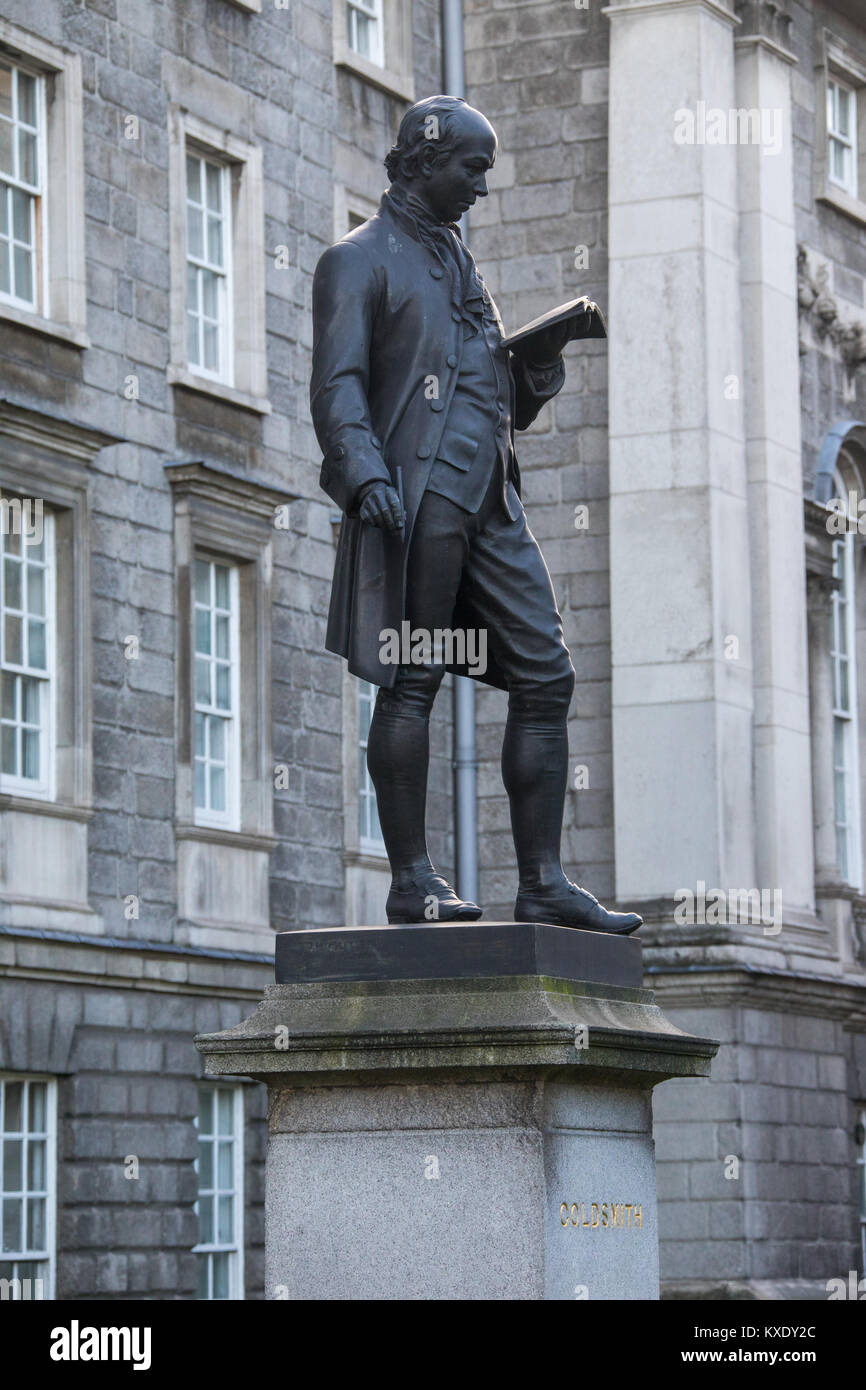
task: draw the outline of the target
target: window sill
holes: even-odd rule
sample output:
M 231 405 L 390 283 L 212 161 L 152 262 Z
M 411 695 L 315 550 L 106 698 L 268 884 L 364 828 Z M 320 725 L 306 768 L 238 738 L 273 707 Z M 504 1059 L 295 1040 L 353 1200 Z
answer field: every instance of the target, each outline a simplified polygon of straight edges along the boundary
M 30 814 L 37 814 L 86 823 L 93 819 L 95 812 L 92 808 L 70 805 L 14 792 L 0 793 L 0 813 L 7 811 L 14 811 Z
M 389 94 L 411 103 L 415 100 L 414 78 L 410 75 L 405 75 L 373 63 L 353 51 L 344 43 L 336 43 L 335 49 L 334 65 L 362 78 L 370 84 Z
M 276 837 L 222 828 L 214 826 L 179 824 L 175 826 L 176 840 L 193 840 L 206 843 L 217 844 L 269 853 L 276 848 L 278 842 Z
M 840 188 L 836 187 L 829 182 L 825 182 L 823 190 L 817 194 L 816 201 L 832 206 L 862 226 L 866 226 L 866 202 L 854 197 Z
M 272 408 L 270 402 L 267 398 L 242 391 L 221 382 L 197 375 L 185 367 L 170 364 L 167 369 L 167 379 L 170 385 L 221 400 L 226 403 L 251 412 L 263 415 L 270 415 Z
M 0 318 L 29 330 L 81 349 L 86 349 L 91 346 L 90 339 L 83 328 L 47 319 L 37 313 L 0 301 Z

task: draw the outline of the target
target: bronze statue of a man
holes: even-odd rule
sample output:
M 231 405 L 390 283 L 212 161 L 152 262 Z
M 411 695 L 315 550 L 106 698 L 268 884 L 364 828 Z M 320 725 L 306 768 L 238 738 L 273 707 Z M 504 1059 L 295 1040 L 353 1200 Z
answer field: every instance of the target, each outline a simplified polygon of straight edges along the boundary
M 347 658 L 352 673 L 379 686 L 366 754 L 393 879 L 386 908 L 390 923 L 475 920 L 483 909 L 460 898 L 429 861 L 425 832 L 430 710 L 446 669 L 475 676 L 509 692 L 502 760 L 519 872 L 515 919 L 629 934 L 642 923 L 636 914 L 611 912 L 565 876 L 559 857 L 568 767 L 567 715 L 575 678 L 547 568 L 525 519 L 514 447 L 514 429 L 526 429 L 565 381 L 562 348 L 575 331 L 563 321 L 532 337 L 524 351 L 504 346 L 501 319 L 455 224 L 476 199 L 487 195 L 486 175 L 495 160 L 498 137 L 485 117 L 460 99 L 436 95 L 410 107 L 385 162 L 391 183 L 375 215 L 324 253 L 316 269 L 313 291 L 314 342 L 311 399 L 313 422 L 323 454 L 320 485 L 345 514 L 338 545 L 326 647 Z M 488 660 L 471 666 L 437 648 L 433 633 L 485 633 Z M 384 635 L 404 631 L 431 635 L 418 660 L 404 648 L 391 657 Z

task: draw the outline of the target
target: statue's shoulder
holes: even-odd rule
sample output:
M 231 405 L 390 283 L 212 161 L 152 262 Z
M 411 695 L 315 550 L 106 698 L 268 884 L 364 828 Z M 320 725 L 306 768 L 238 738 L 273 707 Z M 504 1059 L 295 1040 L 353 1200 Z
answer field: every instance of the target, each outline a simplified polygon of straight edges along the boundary
M 378 213 L 349 232 L 325 251 L 319 259 L 316 271 L 318 277 L 347 273 L 357 276 L 374 272 L 383 259 L 383 249 L 387 241 L 387 230 L 384 226 L 382 216 Z

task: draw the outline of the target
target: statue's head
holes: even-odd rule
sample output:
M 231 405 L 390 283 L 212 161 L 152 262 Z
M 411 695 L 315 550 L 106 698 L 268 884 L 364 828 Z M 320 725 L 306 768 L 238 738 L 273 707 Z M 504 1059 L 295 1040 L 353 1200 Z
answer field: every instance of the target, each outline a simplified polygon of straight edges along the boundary
M 495 131 L 483 115 L 460 98 L 439 95 L 428 98 L 409 107 L 400 124 L 397 141 L 384 161 L 391 182 L 407 187 L 423 199 L 440 222 L 455 222 L 480 197 L 487 196 L 486 174 L 495 161 L 497 142 Z

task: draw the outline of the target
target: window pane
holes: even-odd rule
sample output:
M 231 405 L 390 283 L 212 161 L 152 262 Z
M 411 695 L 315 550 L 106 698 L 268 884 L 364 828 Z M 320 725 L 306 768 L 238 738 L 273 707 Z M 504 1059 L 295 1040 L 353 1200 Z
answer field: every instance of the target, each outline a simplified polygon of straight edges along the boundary
M 28 619 L 28 664 L 35 669 L 46 670 L 46 623 L 39 619 Z
M 29 1249 L 38 1250 L 43 1248 L 45 1244 L 45 1198 L 38 1197 L 29 1199 L 27 1205 L 27 1244 Z
M 37 122 L 36 109 L 36 79 L 30 75 L 18 70 L 18 116 L 19 120 L 31 126 L 35 126 Z
M 195 697 L 197 702 L 206 704 L 210 703 L 210 663 L 206 660 L 198 659 L 195 664 L 196 672 Z
M 210 754 L 211 759 L 219 762 L 225 760 L 225 720 L 219 717 L 211 717 L 209 720 Z
M 3 1128 L 6 1133 L 20 1132 L 22 1128 L 23 1116 L 23 1082 L 7 1082 L 3 1088 L 5 1095 L 5 1104 L 3 1122 Z
M 22 735 L 22 777 L 38 780 L 40 776 L 39 733 L 33 730 L 23 730 Z
M 187 185 L 188 197 L 197 202 L 201 202 L 200 172 L 200 160 L 188 155 L 187 158 Z
M 215 212 L 221 211 L 222 203 L 222 169 L 212 164 L 206 164 L 207 204 L 209 209 Z
M 35 679 L 21 678 L 22 713 L 22 722 L 38 726 L 40 722 L 40 682 Z M 31 1107 L 33 1103 L 33 1092 L 31 1088 Z
M 8 122 L 0 119 L 0 171 L 14 177 L 14 160 L 13 149 L 14 127 Z
M 219 297 L 218 293 L 219 277 L 212 271 L 201 271 L 202 303 L 202 312 L 208 318 L 215 321 L 219 318 Z
M 207 561 L 197 560 L 195 567 L 195 598 L 197 602 L 210 604 L 210 565 Z
M 217 616 L 216 621 L 216 654 L 218 657 L 228 659 L 230 655 L 229 646 L 229 620 L 228 616 Z
M 22 581 L 21 577 L 22 567 L 18 561 L 7 557 L 4 561 L 4 607 L 21 610 L 22 606 Z
M 218 1233 L 217 1238 L 220 1243 L 230 1243 L 233 1238 L 233 1197 L 228 1195 L 218 1197 Z
M 4 654 L 6 662 L 18 665 L 22 664 L 22 630 L 21 619 L 7 615 L 5 621 L 5 650 Z
M 205 322 L 203 332 L 203 365 L 208 371 L 219 372 L 219 347 L 218 332 L 216 327 Z
M 837 127 L 839 133 L 848 139 L 851 133 L 851 93 L 843 88 L 838 88 L 838 104 Z
M 230 710 L 230 668 L 226 665 L 217 665 L 216 670 L 216 698 L 215 703 L 217 708 L 223 710 Z
M 198 271 L 195 266 L 187 264 L 187 306 L 188 310 L 197 313 L 199 308 L 198 299 Z
M 211 1244 L 214 1238 L 213 1209 L 213 1198 L 209 1196 L 199 1196 L 199 1244 Z
M 30 302 L 33 300 L 32 271 L 32 255 L 30 251 L 15 245 L 13 259 L 15 284 L 14 293 L 17 298 Z
M 19 177 L 21 181 L 33 185 L 38 185 L 37 148 L 37 141 L 35 135 L 23 130 L 19 130 Z
M 219 1144 L 218 1169 L 218 1186 L 224 1190 L 231 1189 L 233 1185 L 233 1144 L 229 1141 L 224 1141 Z
M 17 775 L 17 755 L 16 751 L 17 743 L 16 729 L 8 725 L 3 725 L 0 735 L 0 764 L 3 772 L 9 775 Z
M 14 238 L 28 246 L 31 244 L 31 209 L 32 199 L 28 194 L 19 189 L 12 189 L 12 222 Z
M 32 565 L 28 569 L 28 610 L 31 614 L 44 615 L 45 611 L 45 587 L 44 578 L 45 572 L 40 566 Z
M 188 255 L 198 258 L 203 257 L 202 215 L 199 209 L 188 205 L 187 212 L 187 221 Z
M 187 319 L 187 351 L 190 364 L 195 365 L 200 365 L 199 360 L 199 322 L 194 314 L 188 312 Z
M 208 1270 L 210 1257 L 206 1254 L 197 1256 L 197 1298 L 200 1300 L 208 1300 Z
M 215 573 L 215 605 L 220 608 L 228 610 L 229 606 L 229 568 L 223 565 L 216 565 L 214 569 Z
M 28 1186 L 31 1191 L 40 1191 L 45 1189 L 46 1183 L 46 1144 L 44 1140 L 30 1140 L 28 1147 Z
M 0 710 L 4 719 L 14 719 L 16 715 L 16 684 L 17 678 L 6 673 L 2 673 L 2 699 L 0 699 Z
M 22 1182 L 23 1172 L 23 1141 L 19 1139 L 5 1140 L 3 1144 L 3 1190 L 8 1193 L 21 1191 L 23 1186 Z
M 0 63 L 0 115 L 11 116 L 12 112 L 12 71 L 10 66 Z
M 3 1204 L 2 1233 L 3 1250 L 7 1252 L 21 1249 L 22 1202 L 20 1198 L 4 1200 Z
M 229 1269 L 231 1256 L 227 1253 L 219 1253 L 211 1256 L 213 1263 L 213 1299 L 229 1299 Z
M 11 295 L 12 289 L 10 276 L 11 272 L 10 265 L 9 248 L 8 243 L 4 241 L 0 241 L 0 292 Z M 5 198 L 0 188 L 0 203 L 5 202 Z
M 199 1134 L 211 1134 L 213 1130 L 213 1091 L 209 1088 L 200 1088 L 199 1093 L 198 1126 Z
M 46 1129 L 46 1118 L 47 1088 L 45 1082 L 31 1082 L 29 1089 L 28 1132 L 33 1133 L 44 1133 Z
M 211 633 L 210 610 L 197 607 L 195 614 L 195 640 L 196 652 L 205 655 L 211 655 Z
M 231 1135 L 233 1131 L 234 1101 L 234 1094 L 229 1089 L 221 1089 L 217 1092 L 218 1114 L 218 1134 L 223 1135 Z
M 208 217 L 208 233 L 207 258 L 211 263 L 219 266 L 223 264 L 222 220 L 215 217 Z
M 208 1140 L 199 1140 L 198 1147 L 198 1185 L 200 1190 L 213 1188 L 213 1144 Z
M 195 713 L 195 755 L 202 758 L 205 754 L 205 716 L 199 712 Z
M 211 766 L 210 773 L 210 808 L 215 811 L 225 811 L 226 807 L 225 794 L 225 776 L 224 771 L 221 767 Z

